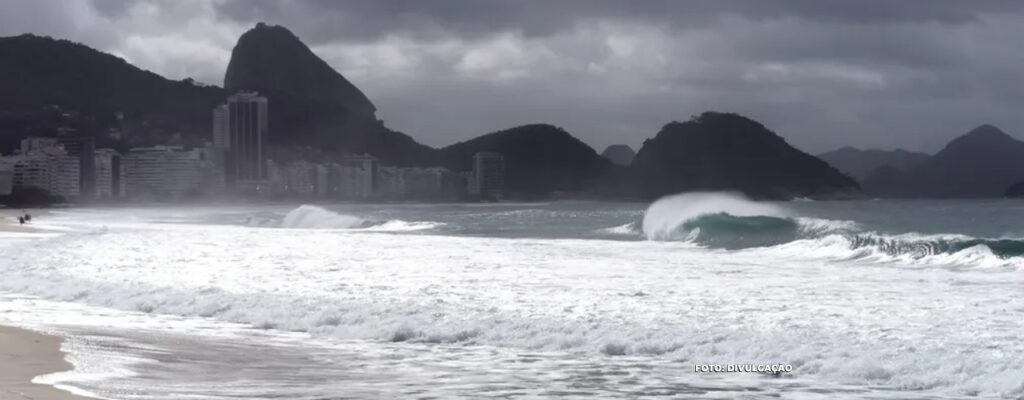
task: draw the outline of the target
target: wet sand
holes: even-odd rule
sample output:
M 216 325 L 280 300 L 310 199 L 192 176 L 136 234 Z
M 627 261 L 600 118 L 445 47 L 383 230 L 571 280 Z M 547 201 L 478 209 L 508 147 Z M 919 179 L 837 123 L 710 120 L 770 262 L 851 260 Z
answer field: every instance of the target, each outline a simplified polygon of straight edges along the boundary
M 61 342 L 60 338 L 20 329 L 0 326 L 0 400 L 84 400 L 88 398 L 75 395 L 50 386 L 31 383 L 32 379 L 37 376 L 71 369 L 73 367 L 65 360 L 60 348 Z
M 39 232 L 40 230 L 33 227 L 33 221 L 25 224 L 19 224 L 18 217 L 22 215 L 26 212 L 30 213 L 34 219 L 45 215 L 46 211 L 35 209 L 21 210 L 23 209 L 0 209 L 0 232 L 8 232 L 31 233 Z

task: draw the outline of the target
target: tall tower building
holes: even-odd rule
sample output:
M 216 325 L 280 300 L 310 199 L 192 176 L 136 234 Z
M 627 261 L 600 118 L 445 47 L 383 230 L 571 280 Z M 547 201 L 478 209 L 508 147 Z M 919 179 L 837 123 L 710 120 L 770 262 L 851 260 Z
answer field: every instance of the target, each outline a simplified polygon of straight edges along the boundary
M 212 142 L 214 148 L 223 150 L 228 149 L 230 145 L 229 138 L 229 119 L 228 104 L 222 104 L 217 106 L 213 110 L 213 122 L 212 129 L 213 133 Z
M 226 166 L 225 171 L 228 184 L 232 185 L 246 181 L 261 181 L 267 179 L 267 169 L 266 164 L 268 136 L 268 103 L 267 98 L 254 93 L 243 92 L 230 96 L 227 103 L 228 131 Z
M 504 160 L 501 154 L 490 152 L 478 152 L 473 157 L 473 168 L 472 181 L 470 182 L 471 194 L 476 195 L 483 200 L 497 200 L 502 198 L 504 193 L 504 179 L 505 173 Z
M 68 136 L 60 136 L 56 138 L 57 143 L 63 146 L 68 155 L 78 158 L 79 165 L 77 169 L 79 175 L 78 180 L 77 188 L 78 195 L 90 199 L 95 195 L 96 177 L 95 152 L 95 140 L 93 137 L 70 135 Z

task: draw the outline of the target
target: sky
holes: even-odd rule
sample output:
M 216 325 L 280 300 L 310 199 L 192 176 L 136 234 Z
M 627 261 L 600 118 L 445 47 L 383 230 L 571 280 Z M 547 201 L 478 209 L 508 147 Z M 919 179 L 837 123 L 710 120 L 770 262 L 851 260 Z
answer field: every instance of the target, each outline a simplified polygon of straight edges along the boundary
M 669 121 L 683 121 L 706 110 L 737 112 L 761 122 L 799 148 L 814 153 L 846 146 L 936 152 L 949 140 L 981 124 L 990 123 L 1017 137 L 1024 135 L 1024 1 L 967 0 L 642 0 L 360 0 L 356 1 L 216 0 L 0 0 L 0 37 L 28 33 L 72 40 L 119 56 L 140 67 L 174 79 L 190 78 L 220 86 L 237 37 L 260 21 L 288 27 L 316 53 L 356 85 L 374 102 L 385 124 L 431 146 L 442 146 L 524 123 L 549 123 L 563 128 L 601 151 L 606 145 L 624 143 L 636 149 Z

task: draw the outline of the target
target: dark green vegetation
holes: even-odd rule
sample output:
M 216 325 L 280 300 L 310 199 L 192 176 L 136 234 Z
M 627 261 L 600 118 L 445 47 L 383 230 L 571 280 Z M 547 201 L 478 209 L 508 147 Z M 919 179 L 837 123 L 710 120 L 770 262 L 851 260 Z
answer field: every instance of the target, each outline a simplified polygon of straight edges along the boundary
M 0 196 L 0 204 L 10 207 L 44 207 L 62 203 L 66 200 L 63 197 L 53 194 L 43 189 L 29 186 L 27 187 L 15 187 L 9 195 Z
M 52 136 L 64 120 L 71 119 L 80 133 L 100 137 L 112 129 L 121 129 L 130 142 L 138 145 L 175 140 L 192 144 L 210 136 L 210 109 L 223 100 L 225 93 L 221 88 L 201 85 L 189 80 L 179 81 L 168 80 L 152 72 L 140 69 L 115 56 L 97 51 L 81 44 L 26 34 L 21 36 L 0 38 L 0 148 L 0 152 L 8 153 L 19 140 L 30 135 Z
M 846 198 L 859 196 L 860 191 L 857 182 L 822 161 L 791 146 L 783 139 L 757 122 L 736 114 L 706 112 L 684 123 L 674 122 L 664 126 L 654 138 L 646 140 L 633 162 L 631 168 L 632 181 L 636 183 L 638 192 L 646 198 L 655 198 L 668 194 L 689 191 L 737 190 L 756 198 L 789 198 L 800 197 L 823 198 Z
M 453 170 L 470 170 L 473 154 L 480 151 L 497 152 L 503 155 L 505 162 L 505 182 L 507 191 L 520 193 L 530 196 L 537 196 L 557 191 L 578 192 L 589 192 L 607 190 L 606 186 L 612 179 L 617 168 L 611 162 L 600 156 L 589 146 L 559 127 L 543 124 L 521 126 L 488 134 L 466 141 L 451 145 L 440 150 L 445 166 Z

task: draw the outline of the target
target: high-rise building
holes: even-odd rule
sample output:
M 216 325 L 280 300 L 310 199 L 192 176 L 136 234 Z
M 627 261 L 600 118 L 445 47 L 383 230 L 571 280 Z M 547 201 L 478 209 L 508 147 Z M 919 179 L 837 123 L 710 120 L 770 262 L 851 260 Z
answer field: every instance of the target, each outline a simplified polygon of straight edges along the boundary
M 86 136 L 69 135 L 56 137 L 56 142 L 62 146 L 68 156 L 76 157 L 79 161 L 79 165 L 77 169 L 79 175 L 77 184 L 79 195 L 85 198 L 89 198 L 94 197 L 96 176 L 95 175 L 95 138 Z
M 50 192 L 68 198 L 77 198 L 83 196 L 82 187 L 82 175 L 81 168 L 82 164 L 80 156 L 65 155 L 56 157 L 51 165 L 53 169 L 51 173 L 52 178 Z
M 490 152 L 478 152 L 473 157 L 473 171 L 472 180 L 469 185 L 470 189 L 470 194 L 485 200 L 497 200 L 504 196 L 504 179 L 505 171 L 503 158 L 501 154 Z
M 225 163 L 225 150 L 215 147 L 201 147 L 192 150 L 196 155 L 199 161 L 200 175 L 200 192 L 205 195 L 220 195 L 224 194 L 226 187 L 226 183 L 224 167 Z
M 262 181 L 267 179 L 267 172 L 266 163 L 268 136 L 268 99 L 255 93 L 239 93 L 229 97 L 227 102 L 228 126 L 228 133 L 226 165 L 226 176 L 229 185 L 234 186 L 237 182 L 248 181 Z
M 332 186 L 334 186 L 338 196 L 343 198 L 362 199 L 367 199 L 373 196 L 377 189 L 378 164 L 375 157 L 367 155 L 348 155 L 340 158 L 335 169 Z
M 44 137 L 28 137 L 20 141 L 20 154 L 37 154 L 44 153 L 51 154 L 58 152 L 62 154 L 66 154 L 62 147 L 58 142 L 56 138 Z
M 229 134 L 229 119 L 228 104 L 222 104 L 217 106 L 213 109 L 212 140 L 213 148 L 218 149 L 225 150 L 230 147 Z
M 126 194 L 130 197 L 177 198 L 188 195 L 198 194 L 200 186 L 201 161 L 198 151 L 185 151 L 181 146 L 155 146 L 148 148 L 133 148 L 123 157 Z
M 96 199 L 108 199 L 120 197 L 122 193 L 121 188 L 121 180 L 120 156 L 114 149 L 96 149 L 95 154 L 95 190 L 94 194 Z
M 81 193 L 81 162 L 79 156 L 69 156 L 62 145 L 54 138 L 29 137 L 21 141 L 21 151 L 17 155 L 4 157 L 4 162 L 13 166 L 12 181 L 12 187 L 36 187 L 67 198 L 79 197 Z
M 306 197 L 311 196 L 316 192 L 316 175 L 315 164 L 304 161 L 297 161 L 284 165 L 281 169 L 281 188 L 285 193 L 296 196 L 302 196 Z
M 0 158 L 0 195 L 8 195 L 12 193 L 14 181 L 14 164 Z

